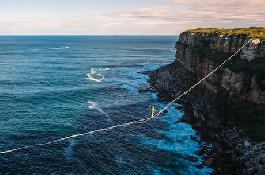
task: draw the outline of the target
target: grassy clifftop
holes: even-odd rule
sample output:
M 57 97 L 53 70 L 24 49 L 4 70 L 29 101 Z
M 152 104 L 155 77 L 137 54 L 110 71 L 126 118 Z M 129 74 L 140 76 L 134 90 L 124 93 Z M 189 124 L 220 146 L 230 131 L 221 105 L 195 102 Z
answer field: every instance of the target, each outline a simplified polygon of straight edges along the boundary
M 265 27 L 252 27 L 248 28 L 241 28 L 227 29 L 221 28 L 223 29 L 215 28 L 204 28 L 190 29 L 185 31 L 185 32 L 194 33 L 205 33 L 216 34 L 218 33 L 222 35 L 226 35 L 243 34 L 249 36 L 252 38 L 256 39 L 257 38 L 264 40 L 265 40 Z

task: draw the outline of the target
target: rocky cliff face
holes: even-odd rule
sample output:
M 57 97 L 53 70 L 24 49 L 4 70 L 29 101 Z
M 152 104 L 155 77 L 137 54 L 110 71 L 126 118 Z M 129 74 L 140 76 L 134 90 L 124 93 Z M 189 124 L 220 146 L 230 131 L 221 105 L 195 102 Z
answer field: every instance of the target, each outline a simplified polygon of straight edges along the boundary
M 180 34 L 178 44 L 184 44 L 193 47 L 197 45 L 203 45 L 203 41 L 209 41 L 210 48 L 222 52 L 228 52 L 232 53 L 236 52 L 242 45 L 251 39 L 248 36 L 244 35 L 228 35 L 226 36 L 218 34 L 193 33 L 190 33 L 184 32 Z M 249 45 L 242 50 L 241 54 L 241 58 L 251 60 L 256 58 L 263 57 L 264 59 L 265 53 L 265 41 L 264 41 L 260 39 L 252 39 Z
M 199 80 L 220 64 L 221 60 L 218 60 L 218 56 L 222 55 L 227 58 L 238 50 L 245 43 L 251 39 L 245 35 L 236 35 L 226 36 L 215 34 L 189 33 L 184 32 L 180 34 L 179 40 L 176 45 L 176 60 L 180 62 L 185 68 L 197 74 L 197 79 Z M 228 66 L 207 79 L 204 83 L 207 89 L 216 92 L 219 87 L 222 87 L 229 91 L 231 96 L 235 96 L 242 99 L 246 99 L 257 104 L 265 104 L 265 79 L 262 78 L 253 71 L 245 72 L 244 69 L 235 71 Z M 254 62 L 256 58 L 265 60 L 265 41 L 258 39 L 252 39 L 250 43 L 240 51 L 240 59 L 249 61 L 250 62 Z M 237 65 L 232 66 L 236 67 Z
M 251 43 L 246 47 L 236 56 L 221 69 L 216 72 L 195 89 L 176 102 L 183 104 L 184 116 L 181 121 L 190 123 L 200 136 L 201 140 L 213 145 L 213 149 L 208 152 L 203 152 L 206 156 L 202 164 L 214 168 L 214 174 L 265 174 L 265 141 L 265 131 L 265 117 L 264 119 L 265 109 L 265 42 L 261 40 L 251 40 Z M 176 98 L 182 92 L 188 89 L 219 65 L 239 49 L 246 42 L 251 39 L 244 35 L 239 35 L 223 36 L 216 34 L 186 33 L 185 32 L 180 35 L 179 40 L 176 44 L 176 58 L 175 62 L 148 73 L 149 77 L 150 89 L 157 92 L 160 99 L 170 101 Z M 205 150 L 206 145 L 202 145 L 201 150 Z

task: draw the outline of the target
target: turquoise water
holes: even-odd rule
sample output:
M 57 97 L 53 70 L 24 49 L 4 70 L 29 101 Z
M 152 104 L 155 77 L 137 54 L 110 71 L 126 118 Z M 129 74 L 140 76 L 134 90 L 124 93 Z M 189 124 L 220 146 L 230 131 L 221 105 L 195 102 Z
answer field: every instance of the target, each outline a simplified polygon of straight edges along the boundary
M 139 72 L 155 69 L 160 66 L 174 61 L 175 57 L 174 45 L 178 37 L 173 36 L 0 36 L 0 152 L 25 146 L 38 144 L 78 133 L 82 133 L 148 117 L 150 113 L 148 105 L 152 104 L 161 109 L 166 105 L 162 103 L 158 103 L 156 95 L 149 92 L 138 92 L 138 88 L 146 86 L 148 77 Z M 169 113 L 160 119 L 156 119 L 142 125 L 134 125 L 109 131 L 92 134 L 58 143 L 44 146 L 31 146 L 27 149 L 20 150 L 0 155 L 0 174 L 12 173 L 17 174 L 45 174 L 49 173 L 62 174 L 72 173 L 77 174 L 204 174 L 212 171 L 206 168 L 200 170 L 193 167 L 196 163 L 187 162 L 185 157 L 194 153 L 198 147 L 197 143 L 190 140 L 189 135 L 196 135 L 189 125 L 174 122 L 184 114 L 172 108 Z

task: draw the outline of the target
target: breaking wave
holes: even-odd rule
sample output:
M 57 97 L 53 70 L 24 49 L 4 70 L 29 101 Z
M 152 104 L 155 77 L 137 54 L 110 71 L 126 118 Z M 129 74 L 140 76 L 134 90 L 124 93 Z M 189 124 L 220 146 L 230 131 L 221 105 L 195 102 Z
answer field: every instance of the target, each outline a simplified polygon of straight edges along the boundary
M 92 81 L 99 82 L 103 82 L 101 81 L 105 79 L 105 76 L 100 73 L 97 73 L 97 70 L 101 71 L 102 70 L 108 70 L 108 68 L 102 69 L 101 68 L 99 69 L 91 68 L 91 72 L 87 74 L 88 79 Z

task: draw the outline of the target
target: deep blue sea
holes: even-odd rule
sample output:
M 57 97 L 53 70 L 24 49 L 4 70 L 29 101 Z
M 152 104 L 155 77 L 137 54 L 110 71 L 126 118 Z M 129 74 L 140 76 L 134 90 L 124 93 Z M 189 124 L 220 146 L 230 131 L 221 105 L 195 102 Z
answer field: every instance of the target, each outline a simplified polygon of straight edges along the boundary
M 153 70 L 162 65 L 173 62 L 175 58 L 174 46 L 178 38 L 174 36 L 0 36 L 0 152 L 27 146 L 28 148 L 0 154 L 0 174 L 93 174 L 134 175 L 146 174 L 150 175 L 193 174 L 208 174 L 213 171 L 208 168 L 198 169 L 193 166 L 200 164 L 201 158 L 193 154 L 198 148 L 198 143 L 191 140 L 190 136 L 198 137 L 195 132 L 188 124 L 175 122 L 184 114 L 171 105 L 168 113 L 142 124 L 135 124 L 125 127 L 118 127 L 108 131 L 103 131 L 74 138 L 70 138 L 63 141 L 45 145 L 37 145 L 68 136 L 87 132 L 149 117 L 151 104 L 157 109 L 163 109 L 167 104 L 157 101 L 156 94 L 149 92 L 139 92 L 138 89 L 148 86 L 147 80 L 148 76 L 140 73 L 149 70 Z M 195 163 L 187 161 L 186 156 L 194 156 L 200 159 Z

